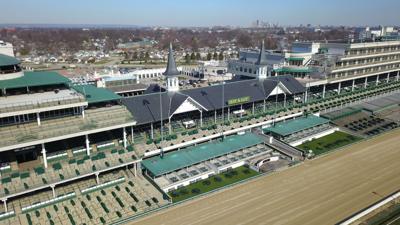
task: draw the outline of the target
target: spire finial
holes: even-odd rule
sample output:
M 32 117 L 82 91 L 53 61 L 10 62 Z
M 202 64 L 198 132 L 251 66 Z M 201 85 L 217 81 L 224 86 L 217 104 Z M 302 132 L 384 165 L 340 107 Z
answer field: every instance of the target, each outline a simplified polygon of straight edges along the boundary
M 267 64 L 267 60 L 265 55 L 265 51 L 264 40 L 264 38 L 261 43 L 260 51 L 256 64 L 259 65 L 265 65 Z
M 178 70 L 177 69 L 175 61 L 173 54 L 172 44 L 170 41 L 169 50 L 168 59 L 166 71 L 164 73 L 165 76 L 173 76 L 178 75 L 180 74 Z

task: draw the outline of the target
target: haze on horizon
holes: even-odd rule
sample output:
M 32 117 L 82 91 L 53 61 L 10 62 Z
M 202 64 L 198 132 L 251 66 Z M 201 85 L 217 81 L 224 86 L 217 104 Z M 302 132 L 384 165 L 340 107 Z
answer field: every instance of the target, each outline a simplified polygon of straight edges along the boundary
M 396 0 L 311 0 L 287 0 L 283 1 L 267 0 L 153 0 L 146 1 L 132 0 L 70 0 L 66 1 L 46 0 L 31 1 L 27 0 L 15 0 L 11 1 L 1 0 L 0 24 L 100 24 L 109 25 L 113 24 L 124 25 L 155 26 L 179 26 L 183 27 L 227 25 L 236 26 L 249 26 L 253 21 L 258 20 L 281 25 L 298 25 L 302 24 L 360 26 L 367 25 L 371 26 L 382 25 L 399 25 L 399 16 L 397 11 L 400 7 L 400 1 Z

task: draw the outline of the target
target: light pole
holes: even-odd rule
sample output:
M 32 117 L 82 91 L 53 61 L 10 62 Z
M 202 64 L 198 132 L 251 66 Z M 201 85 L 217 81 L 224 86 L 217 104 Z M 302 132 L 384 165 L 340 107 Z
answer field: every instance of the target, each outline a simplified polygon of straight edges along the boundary
M 222 142 L 224 139 L 223 131 L 224 121 L 224 108 L 225 104 L 224 93 L 224 84 L 225 86 L 224 77 L 222 73 L 222 119 L 221 130 Z
M 276 89 L 276 93 L 274 94 L 276 94 L 275 99 L 275 108 L 274 112 L 275 111 L 274 113 L 273 126 L 275 126 L 275 122 L 277 115 L 275 114 L 277 114 L 278 98 L 278 89 L 279 81 L 277 81 L 277 84 L 275 88 Z
M 161 134 L 160 147 L 160 155 L 162 159 L 163 156 L 163 150 L 162 146 L 163 138 L 163 126 L 162 109 L 162 97 L 161 84 L 159 88 L 161 90 L 159 90 L 160 106 L 160 123 L 161 125 L 160 130 Z

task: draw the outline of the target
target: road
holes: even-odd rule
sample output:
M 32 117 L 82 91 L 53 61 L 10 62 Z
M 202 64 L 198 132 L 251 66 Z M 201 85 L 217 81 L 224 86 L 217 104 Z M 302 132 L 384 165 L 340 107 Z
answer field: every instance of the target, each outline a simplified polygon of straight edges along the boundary
M 383 196 L 389 195 L 400 188 L 400 129 L 351 146 L 347 148 L 285 170 L 271 174 L 221 192 L 217 193 L 167 209 L 132 222 L 130 224 L 167 224 L 175 225 L 182 224 L 219 224 L 313 224 L 317 225 L 334 224 L 361 209 L 366 207 L 379 200 Z

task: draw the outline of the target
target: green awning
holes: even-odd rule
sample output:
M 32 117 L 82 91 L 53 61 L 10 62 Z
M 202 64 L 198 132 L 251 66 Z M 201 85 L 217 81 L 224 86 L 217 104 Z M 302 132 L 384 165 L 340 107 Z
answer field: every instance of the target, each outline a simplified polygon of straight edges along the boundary
M 302 61 L 305 59 L 301 57 L 290 57 L 286 59 L 289 61 Z
M 17 59 L 13 57 L 7 55 L 1 54 L 0 55 L 0 66 L 8 66 L 13 65 L 20 64 L 20 61 Z
M 70 80 L 56 72 L 41 71 L 39 72 L 24 72 L 24 76 L 17 78 L 5 80 L 0 80 L 0 89 L 5 89 L 24 88 L 28 87 L 45 86 L 62 84 L 66 84 L 70 83 Z
M 307 117 L 303 117 L 290 120 L 284 122 L 280 122 L 271 127 L 269 127 L 262 130 L 265 132 L 270 132 L 281 136 L 285 136 L 307 129 L 320 125 L 324 124 L 329 123 L 329 120 L 321 117 L 319 117 L 312 115 L 308 115 Z
M 287 74 L 294 73 L 310 73 L 313 71 L 309 68 L 293 68 L 283 67 L 285 68 L 274 69 L 273 71 L 277 73 L 283 73 Z
M 92 85 L 75 85 L 77 86 L 73 86 L 73 89 L 84 95 L 89 104 L 102 102 L 113 101 L 121 99 L 121 97 L 110 90 L 105 88 L 99 88 Z

